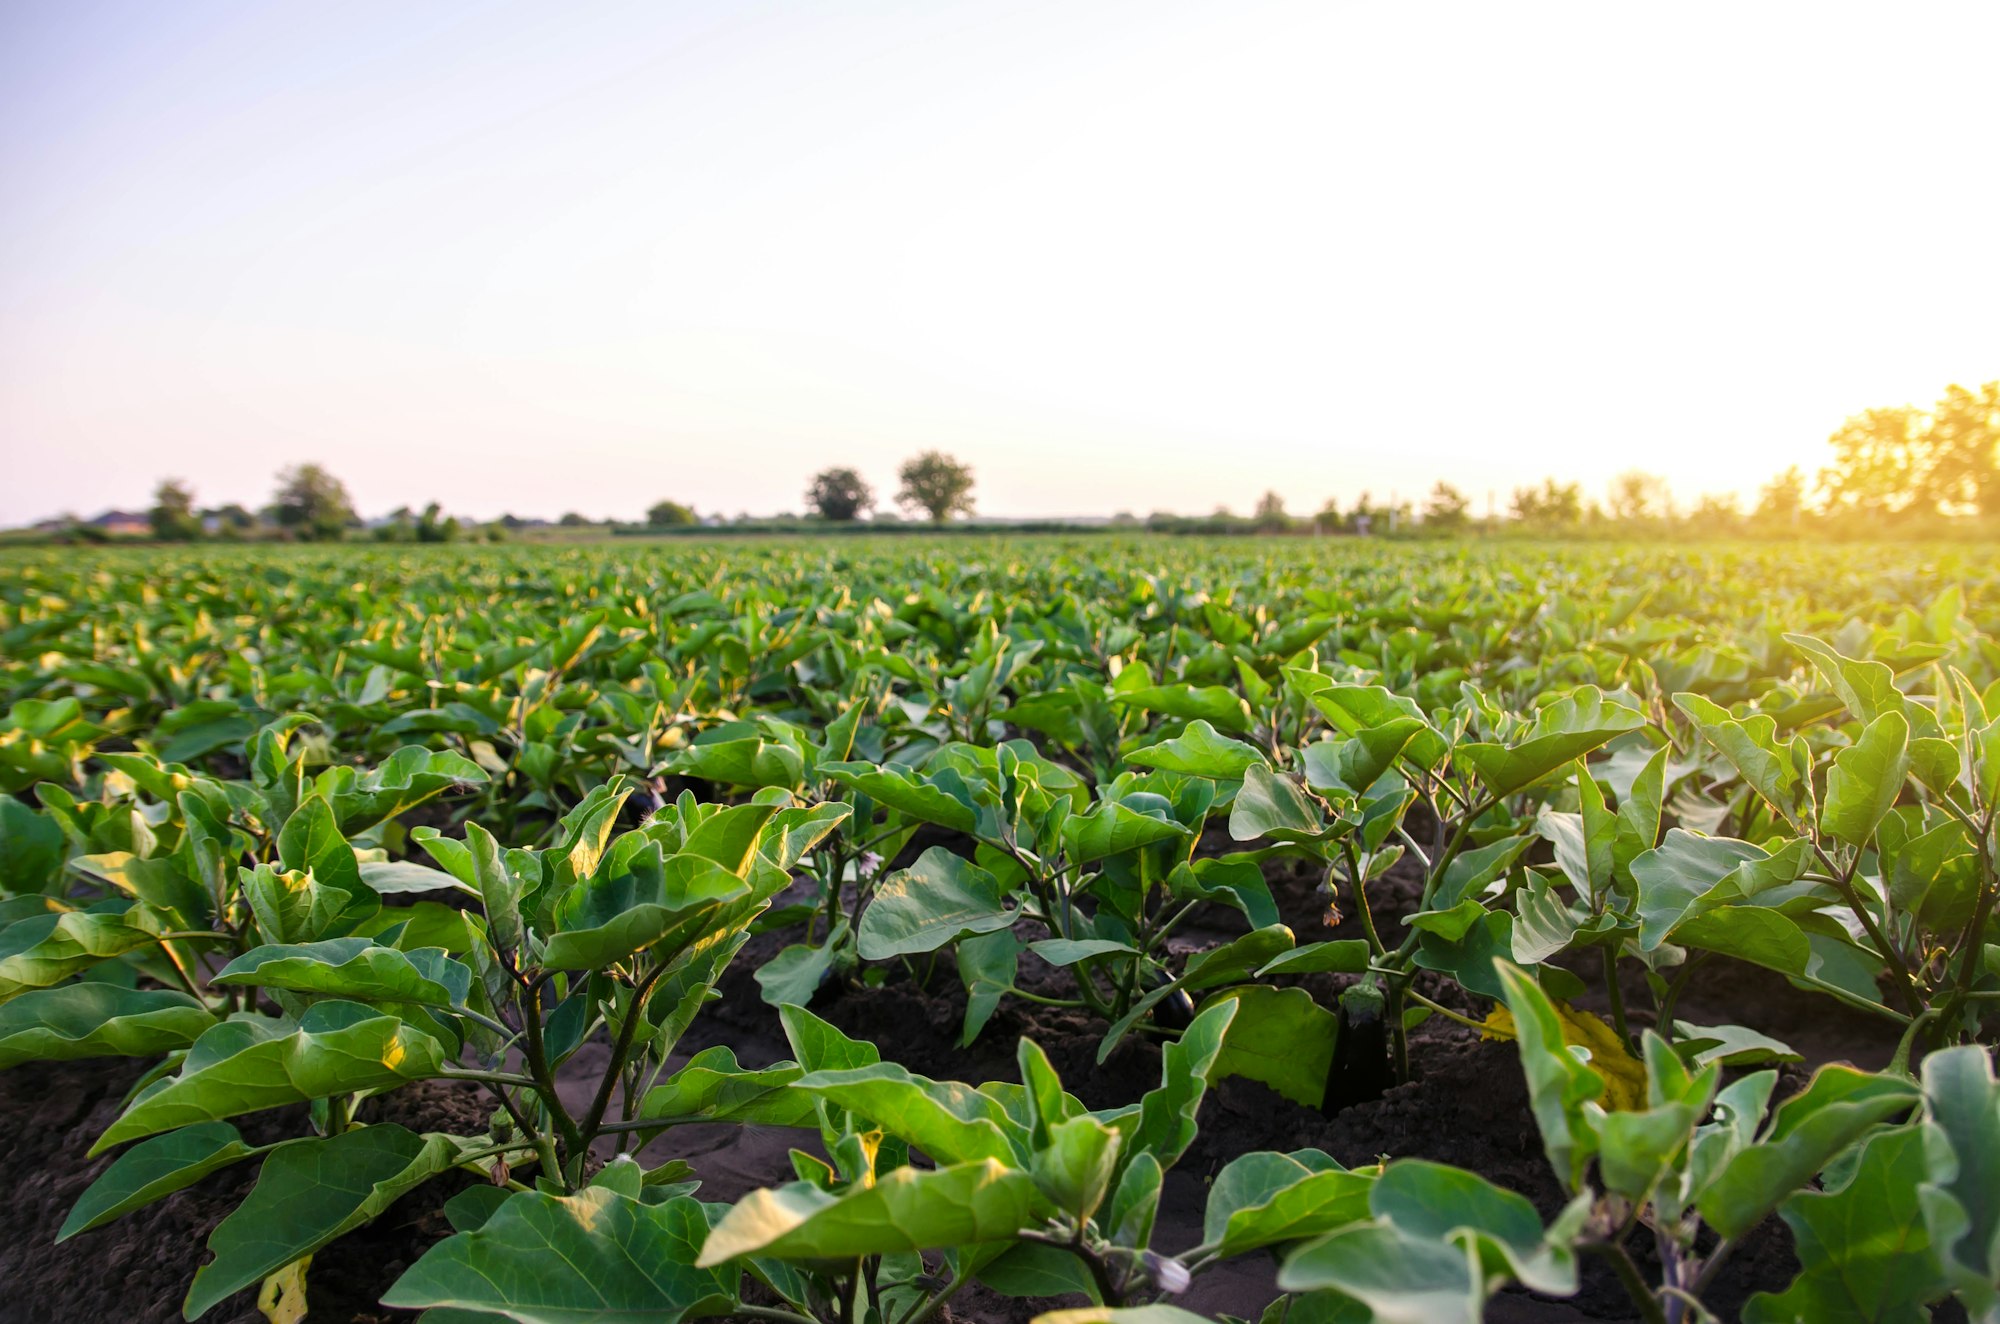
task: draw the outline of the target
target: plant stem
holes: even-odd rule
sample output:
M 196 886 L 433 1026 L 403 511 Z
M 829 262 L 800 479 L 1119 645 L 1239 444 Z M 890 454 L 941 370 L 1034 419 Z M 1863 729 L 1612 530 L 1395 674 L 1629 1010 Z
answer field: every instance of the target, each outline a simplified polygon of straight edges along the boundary
M 1645 1324 L 1667 1324 L 1666 1317 L 1657 1300 L 1623 1247 L 1611 1242 L 1585 1243 L 1582 1248 L 1597 1255 L 1608 1263 L 1631 1299 Z
M 1618 978 L 1616 941 L 1601 947 L 1604 978 L 1615 1030 L 1622 1044 L 1629 1050 L 1631 1043 L 1631 1037 L 1627 1022 L 1625 1004 Z

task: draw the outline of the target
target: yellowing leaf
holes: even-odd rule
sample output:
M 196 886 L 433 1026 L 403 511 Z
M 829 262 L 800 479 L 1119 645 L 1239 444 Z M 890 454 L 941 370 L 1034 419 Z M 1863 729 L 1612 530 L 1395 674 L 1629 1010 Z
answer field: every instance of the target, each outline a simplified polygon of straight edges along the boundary
M 308 1255 L 293 1261 L 263 1280 L 257 1299 L 258 1309 L 271 1324 L 298 1324 L 307 1317 L 306 1275 L 312 1256 Z
M 1607 1111 L 1635 1111 L 1645 1109 L 1647 1098 L 1645 1068 L 1625 1047 L 1613 1029 L 1597 1017 L 1559 1001 L 1552 1003 L 1563 1026 L 1563 1039 L 1567 1045 L 1584 1048 L 1589 1054 L 1591 1067 L 1604 1077 L 1606 1089 L 1601 1103 Z M 1483 1023 L 1481 1039 L 1513 1041 L 1517 1036 L 1513 1016 L 1504 1004 L 1497 1004 Z

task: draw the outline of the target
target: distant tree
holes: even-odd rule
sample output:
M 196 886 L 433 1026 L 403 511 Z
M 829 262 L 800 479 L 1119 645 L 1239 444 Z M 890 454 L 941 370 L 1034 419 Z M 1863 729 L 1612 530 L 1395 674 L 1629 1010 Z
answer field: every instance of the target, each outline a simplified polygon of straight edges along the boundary
M 443 543 L 457 540 L 461 532 L 461 522 L 454 516 L 442 516 L 440 504 L 434 501 L 428 504 L 415 523 L 416 541 L 427 543 Z M 501 527 L 505 527 L 503 520 Z
M 1259 499 L 1255 507 L 1253 519 L 1257 529 L 1266 532 L 1281 532 L 1287 530 L 1291 523 L 1282 497 L 1276 490 L 1267 490 Z
M 278 485 L 273 504 L 273 521 L 297 537 L 310 540 L 337 540 L 355 519 L 352 501 L 344 484 L 320 465 L 307 463 L 282 470 L 277 477 Z
M 1515 489 L 1511 503 L 1512 514 L 1519 523 L 1542 530 L 1572 527 L 1581 522 L 1583 515 L 1582 490 L 1577 483 L 1560 484 L 1552 477 L 1544 480 L 1542 486 Z
M 654 527 L 685 526 L 697 524 L 699 518 L 691 507 L 671 500 L 661 500 L 647 510 L 647 525 Z
M 814 477 L 805 495 L 806 506 L 828 521 L 851 522 L 874 507 L 875 493 L 854 468 L 838 467 L 822 471 Z
M 1714 535 L 1738 532 L 1743 522 L 1738 497 L 1733 493 L 1703 494 L 1688 517 L 1688 525 L 1698 532 Z
M 1469 521 L 1470 499 L 1450 484 L 1441 480 L 1435 485 L 1425 503 L 1423 519 L 1424 526 L 1444 531 L 1461 530 Z
M 1671 513 L 1671 494 L 1664 478 L 1637 470 L 1629 470 L 1612 479 L 1607 504 L 1610 517 L 1623 522 L 1640 522 L 1665 516 Z
M 1752 517 L 1759 525 L 1775 528 L 1793 529 L 1798 525 L 1805 509 L 1807 480 L 1802 470 L 1795 464 L 1764 485 Z
M 154 536 L 163 541 L 189 541 L 199 538 L 203 531 L 202 521 L 195 512 L 192 489 L 182 480 L 168 479 L 159 483 L 154 495 L 154 503 L 149 512 L 149 519 Z
M 1834 463 L 1821 473 L 1820 482 L 1829 512 L 1879 520 L 1901 514 L 1916 504 L 1924 465 L 1925 420 L 1920 411 L 1908 406 L 1872 409 L 1848 419 L 1829 439 L 1835 453 Z
M 933 523 L 943 524 L 956 514 L 969 514 L 975 509 L 971 494 L 974 483 L 973 472 L 969 466 L 939 451 L 929 450 L 902 464 L 898 474 L 901 485 L 895 500 L 907 510 L 924 512 Z
M 569 528 L 588 526 L 591 522 L 578 512 L 572 511 L 563 514 L 558 521 L 559 526 Z
M 1948 387 L 1943 398 L 1934 406 L 1925 438 L 1925 468 L 1920 499 L 1928 508 L 1954 512 L 1970 510 L 1987 516 L 2000 515 L 2000 380 L 1972 390 L 1956 385 Z

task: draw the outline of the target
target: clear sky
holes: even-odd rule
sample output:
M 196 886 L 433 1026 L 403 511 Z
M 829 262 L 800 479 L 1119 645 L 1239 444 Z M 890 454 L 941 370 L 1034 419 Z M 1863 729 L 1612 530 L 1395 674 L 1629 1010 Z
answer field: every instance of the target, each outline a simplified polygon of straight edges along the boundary
M 263 503 L 282 464 L 318 459 L 346 479 L 365 514 L 435 499 L 462 513 L 635 515 L 661 496 L 728 513 L 793 510 L 816 467 L 853 463 L 886 495 L 901 457 L 935 445 L 975 465 L 981 512 L 1012 515 L 1247 508 L 1269 487 L 1299 511 L 1453 481 L 1476 498 L 1557 473 L 1596 491 L 1633 466 L 1666 475 L 1679 495 L 1755 486 L 1788 463 L 1817 467 L 1840 419 L 1869 405 L 1930 402 L 1946 384 L 2000 378 L 2000 4 L 1630 3 L 827 3 L 0 0 L 0 523 L 144 503 L 158 477 L 185 476 L 203 503 Z

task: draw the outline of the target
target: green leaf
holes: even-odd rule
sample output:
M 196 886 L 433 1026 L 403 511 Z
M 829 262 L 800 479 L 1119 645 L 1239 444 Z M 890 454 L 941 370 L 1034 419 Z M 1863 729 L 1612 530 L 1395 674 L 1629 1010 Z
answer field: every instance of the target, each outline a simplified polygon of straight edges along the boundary
M 1846 1147 L 1879 1122 L 1911 1107 L 1918 1097 L 1915 1085 L 1899 1077 L 1869 1074 L 1837 1063 L 1818 1070 L 1804 1091 L 1779 1105 L 1763 1138 L 1733 1155 L 1696 1199 L 1702 1217 L 1724 1237 L 1741 1236 L 1819 1172 Z
M 1098 805 L 1089 815 L 1071 815 L 1062 822 L 1061 840 L 1072 863 L 1088 863 L 1124 853 L 1145 846 L 1168 841 L 1184 841 L 1193 835 L 1188 828 L 1173 820 L 1141 813 L 1122 802 L 1109 802 Z
M 723 904 L 749 894 L 750 885 L 723 865 L 697 854 L 682 853 L 663 859 L 657 842 L 635 853 L 624 870 L 607 869 L 567 892 L 556 906 L 557 931 L 549 938 L 542 960 L 551 969 L 600 970 L 657 944 L 669 951 L 700 933 Z
M 412 1002 L 440 1006 L 463 1006 L 471 986 L 471 970 L 434 947 L 407 952 L 393 947 L 376 945 L 371 938 L 353 937 L 296 945 L 268 945 L 252 949 L 230 962 L 211 981 L 223 986 L 259 986 L 369 1001 Z
M 65 1060 L 107 1056 L 150 1056 L 189 1046 L 216 1018 L 194 999 L 173 991 L 128 989 L 106 982 L 88 981 L 23 993 L 0 1005 L 0 1070 L 34 1060 Z
M 1606 699 L 1594 686 L 1582 686 L 1539 711 L 1517 742 L 1509 746 L 1474 742 L 1458 746 L 1453 755 L 1472 769 L 1495 795 L 1510 795 L 1620 735 L 1639 728 L 1646 723 L 1641 713 Z
M 1112 694 L 1111 702 L 1190 721 L 1205 720 L 1215 729 L 1239 735 L 1248 733 L 1253 725 L 1248 705 L 1241 696 L 1224 686 L 1197 687 L 1185 684 L 1147 686 Z
M 694 1260 L 710 1231 L 706 1211 L 698 1201 L 682 1196 L 651 1206 L 596 1186 L 564 1198 L 539 1192 L 518 1192 L 474 1232 L 457 1234 L 430 1248 L 383 1296 L 383 1304 L 398 1308 L 463 1311 L 530 1324 L 672 1324 L 690 1314 L 725 1314 L 735 1300 L 736 1275 L 695 1268 Z
M 37 811 L 11 795 L 0 794 L 0 892 L 26 893 L 43 891 L 61 876 L 66 852 L 66 842 L 61 826 L 49 815 Z
M 1021 945 L 1011 932 L 1004 930 L 959 941 L 956 950 L 956 962 L 959 974 L 967 990 L 967 1004 L 960 1044 L 967 1047 L 975 1040 L 998 1007 L 1001 998 L 1013 985 L 1018 972 L 1018 961 Z
M 1010 928 L 1017 916 L 1003 905 L 1004 891 L 997 877 L 940 846 L 926 850 L 913 866 L 885 877 L 862 916 L 857 935 L 858 952 L 864 960 L 878 960 L 933 951 L 960 938 Z
M 1370 957 L 1370 950 L 1366 939 L 1349 939 L 1306 944 L 1287 950 L 1255 971 L 1256 977 L 1261 979 L 1283 974 L 1291 975 L 1326 972 L 1359 974 L 1365 971 Z
M 523 919 L 519 910 L 526 882 L 512 867 L 507 855 L 493 836 L 477 823 L 467 822 L 464 848 L 468 867 L 485 911 L 495 948 L 510 952 L 518 950 L 524 939 Z M 439 843 L 425 841 L 427 848 Z
M 843 1070 L 880 1063 L 880 1053 L 872 1043 L 851 1039 L 827 1022 L 798 1006 L 782 1006 L 779 1010 L 781 1022 L 794 1057 L 805 1071 Z
M 812 1001 L 837 955 L 837 945 L 831 941 L 815 946 L 797 942 L 786 946 L 761 965 L 752 975 L 759 987 L 761 999 L 768 1004 L 778 1006 L 789 1004 L 802 1006 Z
M 462 882 L 450 873 L 407 861 L 364 861 L 359 864 L 360 880 L 372 891 L 384 895 L 452 890 L 478 896 L 477 889 Z
M 1210 1074 L 1211 1081 L 1237 1076 L 1257 1080 L 1297 1103 L 1316 1108 L 1321 1106 L 1335 1048 L 1339 1018 L 1321 1007 L 1305 989 L 1252 986 L 1223 990 L 1213 1001 L 1234 1000 L 1238 1008 Z
M 756 1071 L 739 1066 L 730 1047 L 719 1044 L 694 1055 L 685 1065 L 644 1096 L 639 1114 L 642 1119 L 678 1122 L 701 1121 L 726 1121 L 811 1128 L 817 1124 L 813 1096 L 790 1087 L 805 1074 L 797 1065 L 785 1061 Z
M 663 766 L 666 771 L 732 786 L 798 788 L 804 780 L 804 764 L 800 753 L 788 745 L 751 736 L 746 738 L 692 744 L 679 752 Z
M 1971 1315 L 1984 1320 L 2000 1313 L 2000 1084 L 1996 1084 L 1990 1051 L 1978 1045 L 1964 1045 L 1935 1052 L 1923 1060 L 1922 1076 L 1926 1113 L 1923 1130 L 1928 1178 L 1919 1191 L 1925 1222 L 1948 1279 Z
M 1232 839 L 1242 841 L 1266 837 L 1282 841 L 1314 840 L 1326 830 L 1323 817 L 1306 795 L 1290 778 L 1254 765 L 1245 771 L 1243 781 L 1232 806 L 1228 827 Z
M 156 942 L 154 934 L 141 927 L 137 914 L 69 911 L 58 914 L 35 915 L 0 928 L 0 1003 L 31 989 L 51 987 L 103 960 Z
M 1455 1244 L 1416 1237 L 1384 1219 L 1352 1225 L 1303 1246 L 1286 1257 L 1278 1275 L 1278 1286 L 1289 1293 L 1331 1289 L 1366 1304 L 1378 1324 L 1481 1324 L 1486 1287 L 1466 1252 Z
M 440 1133 L 420 1136 L 394 1124 L 358 1127 L 330 1138 L 301 1140 L 276 1148 L 265 1161 L 251 1194 L 215 1228 L 207 1243 L 215 1258 L 197 1271 L 185 1303 L 186 1318 L 196 1319 L 225 1298 L 377 1217 L 402 1195 L 452 1165 L 460 1149 L 458 1140 Z
M 969 834 L 975 830 L 977 819 L 971 806 L 928 782 L 866 763 L 833 763 L 821 766 L 820 773 L 910 818 Z
M 1046 1208 L 1031 1176 L 989 1158 L 923 1171 L 906 1166 L 893 1169 L 868 1186 L 856 1186 L 836 1195 L 804 1182 L 754 1191 L 736 1204 L 711 1231 L 697 1264 L 710 1268 L 746 1256 L 784 1260 L 849 1259 L 863 1256 L 1006 1241 Z
M 81 1196 L 57 1234 L 57 1242 L 101 1226 L 197 1182 L 209 1174 L 263 1151 L 244 1144 L 236 1128 L 225 1122 L 196 1123 L 138 1143 L 117 1157 Z
M 920 1150 L 938 1164 L 958 1164 L 980 1159 L 1016 1160 L 1024 1147 L 1025 1136 L 998 1101 L 968 1085 L 953 1081 L 941 1082 L 913 1074 L 893 1063 L 878 1063 L 846 1069 L 812 1071 L 798 1080 L 794 1088 L 831 1100 Z
M 1185 1151 L 1197 1133 L 1197 1114 L 1237 1009 L 1234 1001 L 1212 1006 L 1198 1013 L 1179 1039 L 1166 1045 L 1162 1052 L 1162 1084 L 1142 1097 L 1136 1127 L 1126 1145 L 1127 1153 L 1151 1155 L 1162 1168 L 1170 1167 Z
M 1447 741 L 1426 720 L 1416 701 L 1380 686 L 1336 685 L 1313 673 L 1292 669 L 1286 674 L 1340 733 L 1353 738 L 1370 729 L 1389 726 L 1405 719 L 1416 719 L 1423 725 L 1404 745 L 1404 756 L 1425 771 L 1436 766 L 1451 749 Z
M 1925 1304 L 1940 1294 L 1943 1276 L 1919 1205 L 1918 1190 L 1924 1175 L 1923 1137 L 1915 1127 L 1880 1132 L 1866 1143 L 1848 1180 L 1823 1192 L 1802 1191 L 1786 1200 L 1779 1211 L 1791 1230 L 1801 1270 L 1783 1294 L 1758 1293 L 1744 1309 L 1745 1324 L 1788 1324 L 1800 1320 L 1847 1320 L 1877 1324 L 1921 1324 L 1931 1318 Z
M 1901 792 L 1908 775 L 1908 721 L 1900 712 L 1891 711 L 1883 713 L 1866 727 L 1854 745 L 1837 753 L 1827 777 L 1827 789 L 1820 817 L 1821 830 L 1857 847 L 1866 845 Z
M 93 1156 L 121 1143 L 186 1125 L 343 1093 L 384 1088 L 440 1074 L 445 1052 L 436 1040 L 375 1009 L 355 1002 L 329 1001 L 315 1004 L 295 1025 L 260 1017 L 240 1017 L 212 1027 L 193 1043 L 178 1072 L 141 1092 L 89 1150 Z
M 1518 1050 L 1528 1084 L 1531 1106 L 1550 1163 L 1569 1192 L 1578 1191 L 1597 1147 L 1597 1133 L 1584 1106 L 1599 1099 L 1604 1091 L 1604 1078 L 1568 1050 L 1557 1011 L 1533 979 L 1509 963 L 1496 963 L 1506 1003 L 1515 1021 Z
M 1124 755 L 1127 763 L 1222 781 L 1240 780 L 1250 766 L 1269 764 L 1264 755 L 1249 744 L 1222 736 L 1207 720 L 1195 719 L 1174 738 L 1132 751 Z
M 1776 739 L 1776 720 L 1765 713 L 1738 720 L 1713 702 L 1695 693 L 1675 694 L 1674 702 L 1695 724 L 1700 733 L 1726 757 L 1746 783 L 1796 829 L 1804 826 L 1800 818 L 1801 768 L 1808 761 L 1802 740 L 1783 746 Z
M 1128 943 L 1105 939 L 1044 939 L 1027 944 L 1027 949 L 1052 966 L 1065 967 L 1093 957 L 1116 954 L 1138 954 L 1138 949 Z
M 286 821 L 278 837 L 279 858 L 285 872 L 311 872 L 320 885 L 336 888 L 350 896 L 358 894 L 364 887 L 355 853 L 341 832 L 333 808 L 321 794 L 307 796 Z
M 1377 1173 L 1349 1171 L 1321 1151 L 1310 1149 L 1284 1154 L 1265 1151 L 1246 1154 L 1226 1164 L 1211 1185 L 1204 1215 L 1203 1244 L 1220 1259 L 1269 1246 L 1316 1237 L 1370 1218 L 1369 1194 Z

